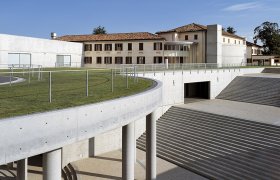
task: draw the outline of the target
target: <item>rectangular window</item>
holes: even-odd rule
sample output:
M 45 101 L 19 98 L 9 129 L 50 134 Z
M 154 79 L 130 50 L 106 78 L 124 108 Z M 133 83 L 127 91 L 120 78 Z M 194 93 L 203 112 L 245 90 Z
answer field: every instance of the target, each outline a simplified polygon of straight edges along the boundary
M 223 40 L 224 43 L 226 41 L 224 37 Z
M 132 51 L 132 43 L 128 43 L 128 51 Z
M 123 44 L 122 43 L 118 43 L 116 44 L 115 45 L 115 51 L 122 51 L 123 49 Z
M 92 57 L 84 57 L 84 64 L 92 64 Z
M 162 50 L 162 43 L 161 42 L 158 42 L 154 43 L 154 50 Z
M 115 57 L 115 64 L 123 64 L 123 57 Z
M 158 64 L 163 62 L 162 59 L 162 57 L 154 57 L 154 64 Z
M 84 51 L 92 51 L 92 44 L 85 44 L 84 47 Z
M 235 39 L 234 43 L 236 44 L 237 42 Z
M 132 64 L 132 57 L 126 57 L 126 64 Z
M 112 64 L 112 57 L 105 57 L 104 60 L 104 64 Z
M 102 57 L 96 57 L 96 64 L 102 64 Z
M 112 44 L 105 44 L 105 51 L 112 51 Z
M 144 46 L 143 43 L 139 43 L 139 51 L 143 51 L 144 50 Z
M 189 36 L 187 35 L 185 35 L 185 40 L 189 40 Z
M 95 51 L 102 51 L 102 44 L 95 44 Z
M 198 40 L 198 35 L 194 35 L 194 40 Z
M 230 39 L 228 39 L 228 43 L 230 43 Z
M 145 64 L 145 57 L 143 56 L 139 56 L 141 57 L 137 57 L 137 64 Z

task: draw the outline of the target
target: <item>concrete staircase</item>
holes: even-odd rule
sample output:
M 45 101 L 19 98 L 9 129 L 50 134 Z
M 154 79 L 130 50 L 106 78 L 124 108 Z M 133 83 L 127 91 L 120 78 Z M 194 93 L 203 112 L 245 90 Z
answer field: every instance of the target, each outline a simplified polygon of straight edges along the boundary
M 210 179 L 226 179 L 230 180 L 243 179 L 249 180 L 252 179 L 280 179 L 280 127 L 256 122 L 208 113 L 177 107 L 171 107 L 157 122 L 157 155 L 161 158 Z M 137 141 L 137 147 L 145 151 L 145 133 Z M 246 81 L 243 77 L 241 80 Z
M 217 97 L 217 99 L 221 99 L 235 101 L 250 103 L 265 105 L 272 106 L 280 107 L 280 78 L 273 78 L 253 77 L 239 76 L 234 79 Z
M 280 68 L 266 68 L 261 72 L 263 73 L 267 73 L 280 74 Z

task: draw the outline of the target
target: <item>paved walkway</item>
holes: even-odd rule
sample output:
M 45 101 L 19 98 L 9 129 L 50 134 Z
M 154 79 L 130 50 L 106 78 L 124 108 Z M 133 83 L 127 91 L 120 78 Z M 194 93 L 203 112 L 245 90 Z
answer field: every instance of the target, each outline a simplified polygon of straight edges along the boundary
M 4 76 L 0 76 L 0 84 L 9 82 L 10 81 L 10 77 Z M 11 80 L 13 81 L 17 79 L 17 78 L 12 77 Z
M 103 180 L 108 179 L 121 180 L 122 163 L 121 162 L 121 150 L 117 151 L 114 151 L 94 158 L 90 158 L 72 163 L 73 167 L 77 170 L 78 175 L 78 179 L 83 180 Z M 206 180 L 206 179 L 191 172 L 179 167 L 164 160 L 157 157 L 157 179 L 160 180 Z M 145 178 L 145 152 L 141 151 L 142 150 L 137 149 L 137 159 L 135 167 L 135 179 L 144 180 Z
M 256 77 L 271 78 L 280 78 L 280 74 L 268 73 L 257 73 L 253 74 L 246 74 L 242 76 Z
M 188 104 L 180 105 L 177 107 L 181 107 L 200 111 L 233 117 L 243 119 L 266 123 L 280 126 L 280 108 L 271 106 L 260 105 L 256 104 L 247 103 L 232 101 L 217 99 L 213 99 L 215 100 L 209 100 L 196 102 Z
M 78 180 L 121 180 L 122 168 L 122 161 L 121 157 L 122 155 L 121 150 L 118 150 L 98 156 L 94 158 L 89 158 L 78 161 L 71 163 L 77 172 Z M 179 167 L 164 160 L 157 157 L 157 168 L 158 180 L 206 180 L 206 179 L 191 172 Z M 135 166 L 135 179 L 141 180 L 145 180 L 145 152 L 137 149 L 137 160 Z M 15 164 L 13 168 L 8 169 L 4 166 L 0 167 L 0 180 L 15 180 L 16 174 Z M 28 166 L 28 180 L 42 180 L 42 168 L 35 166 Z

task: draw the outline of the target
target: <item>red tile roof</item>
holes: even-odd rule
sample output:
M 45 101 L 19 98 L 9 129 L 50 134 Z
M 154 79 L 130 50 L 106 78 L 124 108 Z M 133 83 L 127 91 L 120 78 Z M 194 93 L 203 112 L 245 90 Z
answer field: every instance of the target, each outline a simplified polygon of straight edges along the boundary
M 254 46 L 262 48 L 263 47 L 257 44 L 253 43 L 252 43 L 248 41 L 246 41 L 246 45 L 249 46 Z
M 175 32 L 179 33 L 188 32 L 207 31 L 207 26 L 202 25 L 194 23 L 190 24 L 176 28 L 170 30 L 164 31 L 160 31 L 155 34 L 157 34 L 170 33 Z M 242 39 L 244 40 L 246 38 L 233 34 L 229 33 L 225 31 L 224 32 L 223 30 L 222 35 L 226 36 L 230 36 L 230 37 Z
M 207 31 L 207 27 L 203 25 L 195 24 L 197 23 L 193 23 L 191 24 L 190 24 L 176 28 L 170 30 L 164 31 L 160 31 L 155 33 L 158 34 L 165 33 L 176 32 L 180 33 L 183 32 L 190 32 L 203 31 Z
M 80 42 L 99 41 L 119 41 L 142 40 L 166 40 L 162 37 L 161 37 L 158 35 L 146 32 L 139 32 L 135 33 L 121 33 L 107 34 L 91 35 L 93 34 L 87 35 L 67 35 L 59 37 L 55 40 L 69 41 L 74 42 Z

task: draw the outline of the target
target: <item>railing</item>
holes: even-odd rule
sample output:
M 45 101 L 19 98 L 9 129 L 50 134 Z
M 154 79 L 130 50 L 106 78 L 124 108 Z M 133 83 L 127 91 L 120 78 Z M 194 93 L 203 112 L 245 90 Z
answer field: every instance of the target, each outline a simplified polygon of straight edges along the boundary
M 126 73 L 124 72 L 128 70 L 130 74 L 131 73 L 134 71 L 137 73 L 141 73 L 140 72 L 145 74 L 147 72 L 167 71 L 178 71 L 178 70 L 182 71 L 189 70 L 189 71 L 196 70 L 203 70 L 226 69 L 230 69 L 234 68 L 235 69 L 248 66 L 244 63 L 234 64 L 226 64 L 206 63 L 175 63 L 173 64 L 130 64 L 115 66 L 118 67 L 121 71 L 121 73 Z
M 138 78 L 138 74 L 134 71 L 134 74 L 127 70 L 126 74 L 121 73 L 120 69 L 102 70 L 91 69 L 61 70 L 50 69 L 33 71 L 30 69 L 23 71 L 20 69 L 6 71 L 0 70 L 0 99 L 1 103 L 0 112 L 0 118 L 3 116 L 13 114 L 12 112 L 14 108 L 20 111 L 29 111 L 25 108 L 31 106 L 36 111 L 37 107 L 43 106 L 43 109 L 48 109 L 51 107 L 64 107 L 71 106 L 74 104 L 85 104 L 88 102 L 98 102 L 102 100 L 119 97 L 135 93 L 141 91 L 150 86 L 151 81 Z M 11 109 L 11 111 L 6 112 L 7 109 Z M 49 107 L 48 104 L 54 104 Z M 21 107 L 21 110 L 16 108 Z
M 56 61 L 55 66 L 56 67 L 68 67 L 77 68 L 81 68 L 82 64 L 81 62 L 77 62 L 65 63 L 57 63 Z
M 43 65 L 29 64 L 0 64 L 0 69 L 38 69 L 40 68 L 41 70 L 42 66 Z

